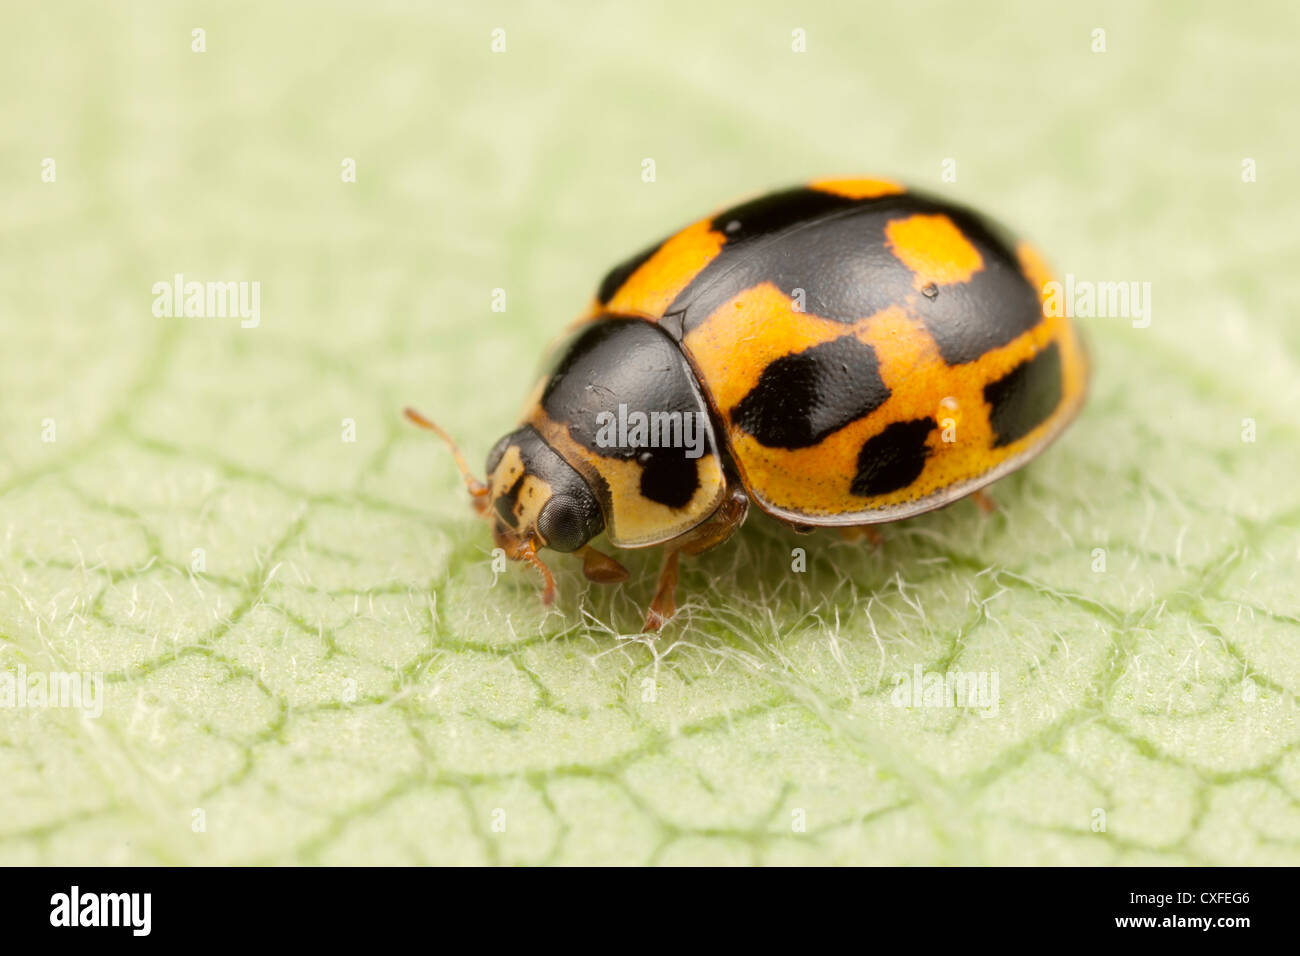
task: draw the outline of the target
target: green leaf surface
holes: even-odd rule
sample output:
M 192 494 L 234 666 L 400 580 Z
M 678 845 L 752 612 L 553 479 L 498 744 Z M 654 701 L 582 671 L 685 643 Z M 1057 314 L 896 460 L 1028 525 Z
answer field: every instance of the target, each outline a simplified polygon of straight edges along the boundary
M 1296 310 L 1300 176 L 1293 105 L 1295 5 L 1234 10 L 1177 5 L 899 4 L 462 5 L 45 3 L 6 14 L 0 41 L 4 225 L 0 232 L 0 674 L 103 673 L 103 709 L 0 707 L 0 863 L 1300 863 L 1300 482 L 1300 330 Z M 968 502 L 887 528 L 880 548 L 821 533 L 803 537 L 756 516 L 732 544 L 684 566 L 684 609 L 655 644 L 634 637 L 653 586 L 655 555 L 631 553 L 627 585 L 597 589 L 561 560 L 559 603 L 544 614 L 528 569 L 493 574 L 487 530 L 471 515 L 446 450 L 398 418 L 409 402 L 446 424 L 476 463 L 516 418 L 543 350 L 617 259 L 737 196 L 821 175 L 889 174 L 982 208 L 1038 241 L 1060 271 L 1084 280 L 1151 283 L 1150 327 L 1120 317 L 1083 319 L 1096 369 L 1084 416 L 1041 459 L 993 488 L 1000 510 L 986 516 Z M 155 317 L 152 285 L 174 276 L 261 283 L 261 320 Z M 997 710 L 895 705 L 897 680 L 915 670 L 998 674 Z M 356 159 L 357 182 L 340 181 L 344 158 Z

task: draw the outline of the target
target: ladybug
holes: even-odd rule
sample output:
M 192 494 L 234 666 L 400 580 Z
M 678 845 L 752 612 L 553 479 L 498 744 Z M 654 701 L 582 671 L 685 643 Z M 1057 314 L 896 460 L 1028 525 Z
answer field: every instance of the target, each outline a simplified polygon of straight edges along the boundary
M 825 526 L 853 529 L 909 517 L 950 504 L 1024 465 L 1057 437 L 1081 409 L 1087 388 L 1088 359 L 1081 337 L 1067 318 L 1043 307 L 1050 270 L 1037 252 L 976 212 L 881 179 L 828 179 L 765 195 L 696 222 L 610 270 L 528 403 L 521 425 L 498 441 L 486 458 L 487 481 L 477 480 L 445 431 L 408 408 L 406 415 L 450 444 L 478 512 L 491 522 L 494 539 L 510 558 L 534 564 L 544 576 L 543 601 L 552 602 L 555 584 L 538 550 L 577 553 L 588 578 L 604 583 L 627 579 L 626 568 L 590 544 L 602 531 L 616 548 L 666 547 L 645 631 L 657 631 L 674 612 L 679 557 L 698 554 L 725 541 L 744 522 L 750 505 L 803 531 Z

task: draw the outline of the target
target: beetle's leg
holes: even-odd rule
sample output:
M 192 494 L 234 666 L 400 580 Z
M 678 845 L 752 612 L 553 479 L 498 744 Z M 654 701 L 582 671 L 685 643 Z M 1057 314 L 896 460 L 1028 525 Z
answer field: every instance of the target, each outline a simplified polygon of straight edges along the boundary
M 737 487 L 708 519 L 667 546 L 656 592 L 648 610 L 643 633 L 656 633 L 676 611 L 675 594 L 680 554 L 697 555 L 726 541 L 743 524 L 748 508 L 748 497 Z
M 665 551 L 664 559 L 659 576 L 657 589 L 647 612 L 643 633 L 657 633 L 662 627 L 666 620 L 676 612 L 675 591 L 678 578 L 679 548 L 669 548 Z
M 521 552 L 521 559 L 531 564 L 539 570 L 543 577 L 543 592 L 541 597 L 542 605 L 549 607 L 555 600 L 555 586 L 553 577 L 548 566 L 537 556 L 535 548 L 530 547 Z
M 616 583 L 626 580 L 629 574 L 626 568 L 615 559 L 588 545 L 576 552 L 583 558 L 583 573 L 590 580 L 597 583 L 608 584 Z
M 880 547 L 884 539 L 882 532 L 874 525 L 861 525 L 842 528 L 840 532 L 843 538 L 850 541 L 856 541 L 864 538 L 875 548 Z
M 998 506 L 995 500 L 983 490 L 976 490 L 971 497 L 979 508 L 984 514 L 990 514 L 996 511 Z
M 550 606 L 555 600 L 555 586 L 553 576 L 549 568 L 537 555 L 538 543 L 537 538 L 532 538 L 522 544 L 506 535 L 501 530 L 493 528 L 494 543 L 505 551 L 507 557 L 512 560 L 527 562 L 539 570 L 543 578 L 543 590 L 541 599 L 544 606 Z

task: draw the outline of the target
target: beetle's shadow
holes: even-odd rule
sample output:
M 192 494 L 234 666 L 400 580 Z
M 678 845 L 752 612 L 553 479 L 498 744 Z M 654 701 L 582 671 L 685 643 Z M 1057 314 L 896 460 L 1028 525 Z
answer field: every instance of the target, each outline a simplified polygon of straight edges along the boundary
M 661 637 L 695 643 L 778 637 L 811 621 L 849 621 L 874 599 L 921 587 L 928 580 L 958 571 L 975 575 L 985 566 L 975 557 L 984 542 L 1005 532 L 1009 519 L 1005 507 L 987 514 L 968 498 L 940 510 L 902 521 L 875 526 L 881 534 L 878 543 L 861 536 L 853 541 L 836 529 L 820 529 L 804 535 L 752 508 L 745 526 L 727 542 L 698 557 L 683 558 L 677 596 L 678 612 L 665 626 Z M 564 613 L 586 613 L 592 627 L 623 636 L 639 634 L 657 579 L 662 552 L 658 547 L 639 551 L 613 551 L 602 541 L 596 545 L 614 554 L 630 571 L 629 579 L 615 586 L 588 584 L 576 570 L 567 570 L 561 588 L 577 598 L 560 604 Z M 1020 490 L 1016 475 L 998 483 L 998 497 L 1013 506 Z

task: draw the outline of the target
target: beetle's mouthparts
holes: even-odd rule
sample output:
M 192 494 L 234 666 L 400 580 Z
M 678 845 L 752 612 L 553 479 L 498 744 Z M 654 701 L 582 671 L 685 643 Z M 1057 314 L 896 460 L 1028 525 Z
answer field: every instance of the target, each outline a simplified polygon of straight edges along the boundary
M 477 513 L 484 514 L 488 506 L 488 485 L 473 475 L 461 451 L 450 435 L 434 422 L 409 406 L 404 409 L 404 416 L 418 426 L 433 432 L 448 445 L 472 499 L 472 503 Z
M 493 529 L 493 538 L 496 545 L 503 550 L 510 560 L 526 562 L 537 568 L 543 576 L 544 586 L 542 597 L 543 604 L 548 606 L 553 603 L 555 596 L 554 578 L 549 568 L 536 554 L 541 542 L 534 534 L 521 541 L 518 536 L 499 527 Z

